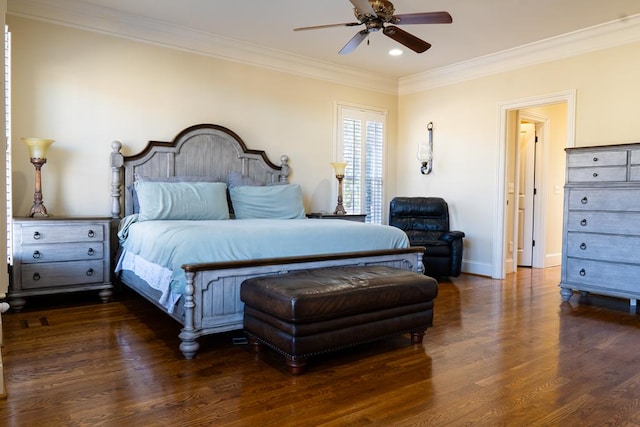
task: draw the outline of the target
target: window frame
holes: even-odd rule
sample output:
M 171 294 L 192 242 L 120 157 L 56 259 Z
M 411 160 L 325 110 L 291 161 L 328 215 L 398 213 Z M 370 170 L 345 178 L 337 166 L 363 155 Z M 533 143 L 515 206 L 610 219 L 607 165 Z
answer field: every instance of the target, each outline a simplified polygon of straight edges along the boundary
M 387 128 L 387 111 L 373 107 L 367 106 L 336 102 L 335 109 L 335 124 L 334 161 L 343 161 L 344 153 L 343 127 L 345 118 L 350 118 L 359 120 L 362 124 L 362 129 L 361 133 L 363 137 L 360 157 L 366 162 L 366 148 L 367 121 L 373 121 L 382 125 L 380 159 L 380 203 L 378 215 L 379 215 L 378 221 L 375 221 L 367 215 L 366 221 L 378 224 L 384 223 L 386 215 L 385 214 L 386 173 Z M 365 201 L 366 195 L 366 185 L 361 185 L 360 203 L 363 209 L 366 205 Z M 366 166 L 363 166 L 360 172 L 361 181 L 366 184 L 367 180 L 365 174 Z M 333 191 L 334 201 L 337 197 L 337 186 L 335 186 Z M 347 210 L 347 214 L 360 214 L 364 212 L 352 212 L 345 206 Z

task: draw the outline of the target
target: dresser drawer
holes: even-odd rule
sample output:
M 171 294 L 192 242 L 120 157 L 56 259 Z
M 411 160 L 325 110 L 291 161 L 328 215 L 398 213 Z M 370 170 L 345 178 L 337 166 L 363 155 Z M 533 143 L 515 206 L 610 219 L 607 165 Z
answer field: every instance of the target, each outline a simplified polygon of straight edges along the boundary
M 104 255 L 103 242 L 93 242 L 91 243 L 67 243 L 30 245 L 26 245 L 16 248 L 16 253 L 20 258 L 23 264 L 63 261 L 86 260 L 95 259 L 102 260 Z
M 567 156 L 567 167 L 609 166 L 626 166 L 627 162 L 627 150 L 616 150 L 614 151 L 588 151 L 570 152 Z
M 52 224 L 41 225 L 35 224 L 23 225 L 17 228 L 15 237 L 18 243 L 24 244 L 70 242 L 103 241 L 106 233 L 102 224 L 86 223 L 88 224 L 50 225 Z
M 603 233 L 632 235 L 640 236 L 640 213 L 636 212 L 602 212 L 580 211 L 570 211 L 567 216 L 566 223 L 567 232 Z
M 568 188 L 569 195 L 568 204 L 569 210 L 595 210 L 618 211 L 636 211 L 640 212 L 640 189 L 618 188 Z
M 27 289 L 59 287 L 89 283 L 104 282 L 104 269 L 102 261 L 69 261 L 71 262 L 57 263 L 25 264 L 21 265 L 22 289 Z
M 574 258 L 622 262 L 628 262 L 635 261 L 640 263 L 640 236 L 609 235 L 605 234 L 577 233 L 571 232 L 567 236 L 567 256 Z
M 566 273 L 567 283 L 574 284 L 580 289 L 580 285 L 591 286 L 596 286 L 603 290 L 611 289 L 615 291 L 632 292 L 640 295 L 640 265 L 625 264 L 602 261 L 587 260 L 574 258 L 567 258 Z
M 568 174 L 567 178 L 569 183 L 586 183 L 609 182 L 623 182 L 627 181 L 627 170 L 626 166 L 617 166 L 613 167 L 605 167 L 577 168 L 573 167 L 568 169 Z
M 636 166 L 631 166 L 630 169 L 630 173 L 629 180 L 633 182 L 637 182 L 640 181 L 640 165 Z

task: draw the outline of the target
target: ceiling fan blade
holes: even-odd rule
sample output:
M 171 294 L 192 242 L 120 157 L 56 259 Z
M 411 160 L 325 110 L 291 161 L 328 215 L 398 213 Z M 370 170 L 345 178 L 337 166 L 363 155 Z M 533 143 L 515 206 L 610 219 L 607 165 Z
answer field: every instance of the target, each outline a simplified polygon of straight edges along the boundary
M 362 24 L 358 22 L 350 22 L 348 23 L 342 23 L 332 24 L 313 26 L 294 28 L 293 31 L 302 31 L 318 29 L 337 27 L 344 27 L 357 26 Z
M 369 34 L 367 30 L 363 30 L 357 33 L 356 33 L 354 37 L 338 52 L 342 55 L 348 54 L 352 52 L 366 39 Z
M 414 24 L 448 24 L 453 22 L 451 15 L 447 12 L 428 12 L 424 13 L 401 14 L 393 16 L 391 22 L 396 25 L 401 24 L 401 25 Z
M 356 9 L 365 14 L 371 15 L 372 17 L 376 17 L 377 15 L 375 11 L 371 5 L 368 0 L 349 0 Z
M 391 26 L 386 26 L 383 30 L 384 34 L 389 37 L 417 53 L 421 53 L 425 51 L 431 47 L 431 45 L 425 41 L 397 27 L 389 25 Z

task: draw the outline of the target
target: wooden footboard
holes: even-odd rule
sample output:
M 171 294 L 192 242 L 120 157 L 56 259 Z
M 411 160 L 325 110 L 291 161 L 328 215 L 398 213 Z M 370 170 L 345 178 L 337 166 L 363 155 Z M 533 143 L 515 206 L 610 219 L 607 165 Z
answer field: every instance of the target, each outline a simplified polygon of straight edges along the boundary
M 181 340 L 180 349 L 188 360 L 193 358 L 199 348 L 197 338 L 204 335 L 243 328 L 243 305 L 239 298 L 241 282 L 249 278 L 264 275 L 280 274 L 298 270 L 338 266 L 351 266 L 382 265 L 423 273 L 422 257 L 424 252 L 424 247 L 411 247 L 411 248 L 301 257 L 296 257 L 217 263 L 183 265 L 187 281 L 183 303 L 184 309 L 184 326 L 179 336 Z

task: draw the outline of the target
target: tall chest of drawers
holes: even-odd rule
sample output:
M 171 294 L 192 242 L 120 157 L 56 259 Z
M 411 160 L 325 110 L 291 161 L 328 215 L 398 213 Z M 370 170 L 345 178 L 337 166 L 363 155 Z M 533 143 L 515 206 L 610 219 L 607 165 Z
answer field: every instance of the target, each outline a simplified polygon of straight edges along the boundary
M 13 265 L 8 297 L 14 311 L 20 311 L 26 302 L 24 297 L 87 290 L 100 290 L 99 294 L 103 301 L 107 302 L 111 296 L 110 247 L 110 218 L 87 218 L 50 217 L 46 218 L 14 218 L 12 231 L 13 235 Z
M 560 285 L 562 298 L 567 302 L 575 290 L 585 293 L 590 292 L 629 299 L 633 307 L 640 296 L 640 143 L 594 147 L 567 148 L 567 165 L 564 204 L 563 256 Z

